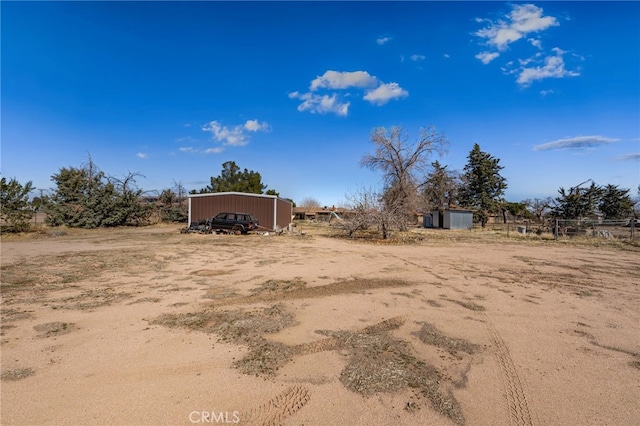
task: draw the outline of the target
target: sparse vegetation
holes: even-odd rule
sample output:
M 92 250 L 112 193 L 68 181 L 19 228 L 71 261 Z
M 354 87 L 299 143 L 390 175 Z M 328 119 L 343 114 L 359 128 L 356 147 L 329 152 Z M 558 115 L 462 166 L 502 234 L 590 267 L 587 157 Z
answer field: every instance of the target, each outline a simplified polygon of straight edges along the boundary
M 87 163 L 80 168 L 62 168 L 58 173 L 53 175 L 52 180 L 56 183 L 56 188 L 45 204 L 46 220 L 50 226 L 59 226 L 64 225 L 70 227 L 91 228 L 147 224 L 152 211 L 152 206 L 141 202 L 142 190 L 137 188 L 135 178 L 141 176 L 137 173 L 130 173 L 122 179 L 110 177 L 100 170 L 89 155 Z
M 426 344 L 432 345 L 443 349 L 455 356 L 459 352 L 464 352 L 468 354 L 473 354 L 478 352 L 480 348 L 478 344 L 473 344 L 463 339 L 450 337 L 440 331 L 432 324 L 422 321 L 420 330 L 414 333 L 420 340 Z
M 375 153 L 364 155 L 360 162 L 362 166 L 382 173 L 386 185 L 380 194 L 374 194 L 369 202 L 374 208 L 370 209 L 371 219 L 380 228 L 383 240 L 387 238 L 388 232 L 394 229 L 406 230 L 410 219 L 418 206 L 418 187 L 421 176 L 425 173 L 432 156 L 444 153 L 448 144 L 447 137 L 433 126 L 429 126 L 421 130 L 420 138 L 414 143 L 409 143 L 405 130 L 397 125 L 388 129 L 383 127 L 374 128 L 371 132 L 370 139 L 375 148 Z
M 34 211 L 29 200 L 29 193 L 33 191 L 33 183 L 30 181 L 23 185 L 13 178 L 8 181 L 4 176 L 0 180 L 0 221 L 4 222 L 4 226 L 1 228 L 3 232 L 8 231 L 19 232 L 28 230 L 30 227 L 30 219 L 34 216 Z
M 35 371 L 31 368 L 16 368 L 14 369 L 9 369 L 2 372 L 0 376 L 0 381 L 17 381 L 22 380 L 31 376 L 35 374 Z
M 223 237 L 213 238 L 180 234 L 177 229 L 164 227 L 99 230 L 72 229 L 55 239 L 47 235 L 11 235 L 11 241 L 51 244 L 55 251 L 3 259 L 2 350 L 40 343 L 51 355 L 44 361 L 54 363 L 62 357 L 73 332 L 93 311 L 136 312 L 118 330 L 133 330 L 140 312 L 146 312 L 143 333 L 162 335 L 158 327 L 168 327 L 181 344 L 204 343 L 198 352 L 211 350 L 212 360 L 226 359 L 220 366 L 275 383 L 310 383 L 311 396 L 316 383 L 341 386 L 368 399 L 375 395 L 382 400 L 407 395 L 410 401 L 401 415 L 420 416 L 418 410 L 430 407 L 457 425 L 465 422 L 455 391 L 473 385 L 472 373 L 480 358 L 488 360 L 498 350 L 509 350 L 487 329 L 496 298 L 543 305 L 559 293 L 575 305 L 601 303 L 623 287 L 617 285 L 640 277 L 634 257 L 617 243 L 607 242 L 594 251 L 592 243 L 569 239 L 555 242 L 537 237 L 507 238 L 506 233 L 483 230 L 439 232 L 435 230 L 397 231 L 386 241 L 363 232 L 349 242 L 324 238 L 337 233 L 332 226 L 304 224 L 310 237 L 304 240 L 259 236 L 240 241 Z M 611 353 L 617 357 L 619 369 L 638 370 L 638 353 L 620 339 L 629 330 L 606 328 L 607 340 L 595 339 L 604 331 L 585 313 L 576 329 L 588 323 L 593 325 L 574 334 L 583 337 L 586 350 Z M 343 359 L 342 363 L 324 366 L 312 379 L 298 368 L 301 357 L 324 352 Z M 44 363 L 29 369 L 3 370 L 3 381 L 23 379 L 50 366 Z M 308 321 L 316 306 L 336 307 L 336 324 L 332 311 L 323 312 L 317 323 Z M 465 326 L 464 332 L 437 326 L 451 317 Z M 509 260 L 494 264 L 492 258 L 474 257 L 483 250 Z M 428 255 L 455 251 L 463 254 L 431 260 Z M 567 258 L 548 254 L 547 247 L 567 252 Z M 626 287 L 623 298 L 633 297 L 632 287 Z M 343 300 L 354 301 L 354 307 L 335 304 Z M 152 344 L 153 339 L 140 338 L 139 345 Z M 238 255 L 231 261 L 227 254 L 230 250 Z M 25 330 L 32 333 L 30 339 L 22 339 Z M 322 266 L 310 272 L 317 260 Z M 179 330 L 200 332 L 190 335 Z M 79 314 L 68 309 L 86 310 Z

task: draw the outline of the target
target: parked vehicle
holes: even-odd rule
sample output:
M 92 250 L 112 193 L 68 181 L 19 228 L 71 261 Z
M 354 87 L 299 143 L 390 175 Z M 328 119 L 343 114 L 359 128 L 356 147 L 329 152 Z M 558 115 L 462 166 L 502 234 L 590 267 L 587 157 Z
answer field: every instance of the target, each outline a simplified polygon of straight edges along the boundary
M 222 230 L 230 232 L 240 233 L 245 235 L 250 231 L 258 229 L 259 225 L 258 219 L 252 214 L 248 213 L 226 212 L 222 212 L 209 220 L 208 225 L 210 230 Z

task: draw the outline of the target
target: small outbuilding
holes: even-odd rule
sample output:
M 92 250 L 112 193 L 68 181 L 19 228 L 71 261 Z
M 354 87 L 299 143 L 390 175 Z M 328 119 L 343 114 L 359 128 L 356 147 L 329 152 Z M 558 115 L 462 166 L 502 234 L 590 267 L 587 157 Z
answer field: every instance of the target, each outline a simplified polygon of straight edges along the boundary
M 473 210 L 449 209 L 443 212 L 433 211 L 429 213 L 425 213 L 423 217 L 423 226 L 426 228 L 462 229 L 471 229 L 473 225 Z
M 219 192 L 221 193 L 190 194 L 188 200 L 189 224 L 212 218 L 222 212 L 238 212 L 254 214 L 258 219 L 261 230 L 275 230 L 279 228 L 285 228 L 292 222 L 293 210 L 293 202 L 271 195 L 231 192 Z

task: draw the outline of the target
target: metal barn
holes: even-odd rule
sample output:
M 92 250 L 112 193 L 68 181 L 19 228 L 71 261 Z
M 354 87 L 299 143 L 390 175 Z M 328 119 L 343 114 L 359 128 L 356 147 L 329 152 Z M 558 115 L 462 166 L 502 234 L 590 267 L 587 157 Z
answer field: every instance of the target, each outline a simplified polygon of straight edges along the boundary
M 258 218 L 260 227 L 266 230 L 274 230 L 287 227 L 292 222 L 293 206 L 291 202 L 272 195 L 268 195 L 232 192 L 220 192 L 222 193 L 192 194 L 188 197 L 189 223 L 209 219 L 222 212 L 251 213 Z
M 448 229 L 471 229 L 473 225 L 473 211 L 469 210 L 445 210 L 442 224 L 443 228 Z
M 473 225 L 473 211 L 469 210 L 446 210 L 443 212 L 433 211 L 424 215 L 423 222 L 423 226 L 427 228 L 462 229 L 471 229 Z

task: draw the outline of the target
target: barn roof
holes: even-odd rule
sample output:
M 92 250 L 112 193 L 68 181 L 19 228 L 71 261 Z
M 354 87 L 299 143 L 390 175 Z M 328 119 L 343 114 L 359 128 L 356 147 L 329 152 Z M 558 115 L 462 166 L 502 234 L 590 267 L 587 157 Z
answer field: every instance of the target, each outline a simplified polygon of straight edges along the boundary
M 291 202 L 291 201 L 274 195 L 260 194 L 251 193 L 233 192 L 217 192 L 215 193 L 188 194 L 188 198 L 199 197 L 208 197 L 215 196 L 230 195 L 249 196 L 254 197 L 274 199 L 278 199 L 284 201 Z

